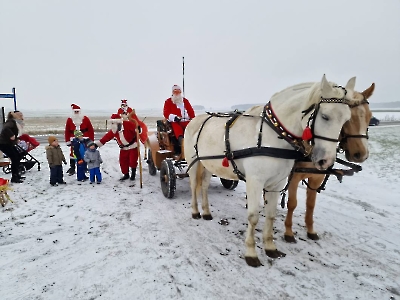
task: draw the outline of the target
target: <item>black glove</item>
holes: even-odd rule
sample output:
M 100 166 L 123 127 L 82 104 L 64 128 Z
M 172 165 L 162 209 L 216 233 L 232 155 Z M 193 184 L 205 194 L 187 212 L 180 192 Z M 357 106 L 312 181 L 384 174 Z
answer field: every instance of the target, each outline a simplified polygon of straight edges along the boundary
M 181 118 L 177 116 L 175 116 L 174 121 L 176 122 L 180 122 L 181 120 Z

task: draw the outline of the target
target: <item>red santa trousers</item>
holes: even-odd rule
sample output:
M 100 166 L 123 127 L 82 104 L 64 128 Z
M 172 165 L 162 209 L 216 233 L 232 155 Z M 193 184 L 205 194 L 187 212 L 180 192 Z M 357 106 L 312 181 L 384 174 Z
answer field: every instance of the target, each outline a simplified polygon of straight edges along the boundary
M 120 155 L 119 160 L 121 171 L 124 175 L 129 173 L 129 167 L 134 168 L 136 168 L 138 163 L 138 152 L 137 148 L 132 148 L 134 149 L 124 150 L 120 150 Z
M 189 123 L 189 121 L 183 121 L 179 122 L 171 122 L 171 124 L 174 134 L 177 139 L 180 137 L 178 136 L 184 136 L 184 131 L 186 127 Z

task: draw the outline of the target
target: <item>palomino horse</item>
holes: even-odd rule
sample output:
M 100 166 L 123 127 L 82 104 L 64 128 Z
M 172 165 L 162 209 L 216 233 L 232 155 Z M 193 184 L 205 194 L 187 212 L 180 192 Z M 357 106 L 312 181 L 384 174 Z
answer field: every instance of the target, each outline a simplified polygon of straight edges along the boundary
M 280 193 L 285 187 L 287 178 L 293 166 L 295 159 L 308 154 L 307 149 L 302 147 L 302 135 L 308 136 L 313 147 L 311 159 L 317 169 L 326 169 L 335 162 L 337 139 L 344 123 L 350 119 L 351 114 L 349 105 L 353 104 L 355 78 L 351 78 L 344 88 L 328 82 L 324 74 L 321 83 L 313 84 L 309 90 L 299 90 L 290 97 L 280 97 L 276 93 L 267 105 L 253 107 L 247 114 L 232 118 L 227 123 L 227 117 L 215 117 L 206 114 L 195 117 L 186 128 L 184 142 L 185 156 L 188 163 L 192 196 L 192 218 L 200 218 L 197 200 L 201 190 L 202 196 L 203 219 L 212 219 L 209 207 L 207 191 L 212 173 L 222 178 L 234 180 L 241 179 L 246 181 L 246 191 L 248 199 L 248 226 L 245 242 L 246 247 L 245 258 L 248 265 L 256 267 L 261 265 L 255 249 L 255 229 L 259 219 L 259 202 L 263 189 L 269 191 L 264 208 L 266 217 L 263 233 L 263 241 L 265 252 L 268 256 L 275 258 L 286 255 L 278 251 L 273 240 L 273 224 L 276 214 L 276 209 Z
M 341 132 L 340 139 L 340 144 L 339 148 L 343 150 L 348 161 L 360 163 L 365 161 L 369 157 L 368 146 L 368 138 L 367 131 L 372 114 L 367 101 L 373 93 L 376 85 L 372 84 L 370 87 L 361 93 L 354 92 L 354 98 L 356 102 L 351 108 L 351 119 L 345 123 Z M 299 182 L 308 179 L 307 188 L 305 222 L 307 229 L 307 237 L 313 240 L 318 240 L 319 238 L 313 227 L 313 214 L 316 200 L 317 192 L 322 183 L 327 175 L 315 173 L 297 173 L 296 170 L 300 168 L 309 169 L 313 168 L 312 162 L 297 162 L 294 168 L 294 172 L 289 184 L 288 193 L 289 194 L 287 206 L 288 209 L 285 224 L 286 231 L 284 237 L 287 242 L 294 243 L 296 242 L 292 228 L 292 222 L 293 212 L 297 205 L 297 191 Z

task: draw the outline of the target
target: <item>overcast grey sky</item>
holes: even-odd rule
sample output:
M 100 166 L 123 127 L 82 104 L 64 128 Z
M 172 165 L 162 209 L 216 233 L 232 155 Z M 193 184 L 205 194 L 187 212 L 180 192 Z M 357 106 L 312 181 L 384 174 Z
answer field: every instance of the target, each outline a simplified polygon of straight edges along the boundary
M 400 0 L 337 0 L 333 1 L 309 0 L 268 1 L 264 0 L 138 0 L 0 0 L 0 93 L 11 92 L 12 86 L 17 88 L 18 109 L 68 109 L 71 103 L 76 103 L 84 109 L 103 109 L 113 111 L 119 107 L 121 99 L 127 98 L 130 106 L 139 109 L 162 108 L 165 99 L 170 96 L 172 84 L 182 84 L 182 56 L 185 56 L 185 94 L 192 104 L 218 108 L 244 103 L 265 103 L 272 94 L 293 84 L 310 81 L 319 81 L 325 72 L 329 80 L 344 85 L 350 77 L 357 76 L 357 88 L 361 90 L 376 82 L 376 92 L 371 101 L 382 102 L 399 101 L 400 65 Z M 2 100 L 2 106 L 11 107 L 10 100 Z

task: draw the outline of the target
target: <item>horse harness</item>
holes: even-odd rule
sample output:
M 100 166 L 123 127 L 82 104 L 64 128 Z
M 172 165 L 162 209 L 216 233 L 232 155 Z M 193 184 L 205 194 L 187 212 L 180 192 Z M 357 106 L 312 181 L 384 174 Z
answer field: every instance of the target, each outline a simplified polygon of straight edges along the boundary
M 351 135 L 344 132 L 343 127 L 340 134 L 340 139 L 338 149 L 339 153 L 343 153 L 346 147 L 348 138 L 366 138 L 367 140 L 369 139 L 368 130 L 368 126 L 365 134 L 357 135 Z M 369 103 L 363 94 L 363 100 L 360 101 L 350 105 L 349 103 L 349 107 L 352 108 L 356 107 L 360 105 L 367 104 L 369 105 Z
M 216 113 L 206 112 L 210 115 L 203 123 L 200 128 L 195 145 L 194 146 L 196 153 L 195 159 L 189 165 L 186 172 L 198 161 L 202 160 L 217 159 L 223 159 L 223 163 L 228 161 L 232 164 L 233 172 L 237 175 L 239 180 L 246 181 L 245 175 L 239 170 L 234 160 L 255 156 L 266 156 L 284 159 L 293 159 L 297 161 L 303 161 L 307 159 L 315 143 L 316 138 L 336 143 L 340 140 L 317 135 L 314 132 L 315 120 L 317 116 L 321 103 L 339 103 L 348 105 L 350 107 L 357 106 L 364 103 L 369 103 L 365 99 L 361 103 L 351 104 L 345 99 L 347 91 L 344 87 L 338 86 L 332 86 L 343 89 L 344 93 L 343 98 L 325 98 L 321 97 L 318 104 L 313 104 L 303 112 L 303 118 L 311 112 L 307 123 L 307 127 L 311 127 L 312 138 L 307 141 L 293 135 L 286 130 L 280 123 L 275 115 L 269 102 L 265 105 L 260 116 L 262 120 L 260 126 L 257 142 L 257 146 L 239 150 L 231 151 L 229 136 L 229 131 L 239 117 L 257 117 L 257 116 L 245 114 L 238 111 L 231 113 Z M 212 117 L 227 117 L 229 118 L 225 125 L 225 150 L 223 155 L 199 156 L 198 149 L 198 143 L 200 135 L 205 125 Z M 262 147 L 262 134 L 264 122 L 278 134 L 278 138 L 286 141 L 295 149 L 293 150 L 271 147 Z M 312 169 L 295 169 L 294 166 L 288 178 L 288 182 L 282 191 L 282 198 L 281 205 L 284 205 L 285 193 L 287 190 L 292 176 L 294 172 L 305 172 L 305 170 L 310 173 L 317 171 L 317 173 L 328 174 L 321 190 L 324 189 L 326 182 L 331 174 L 338 176 L 341 174 L 333 169 L 322 170 Z M 347 137 L 362 137 L 360 136 L 353 136 L 347 135 Z M 264 193 L 269 192 L 264 189 Z

